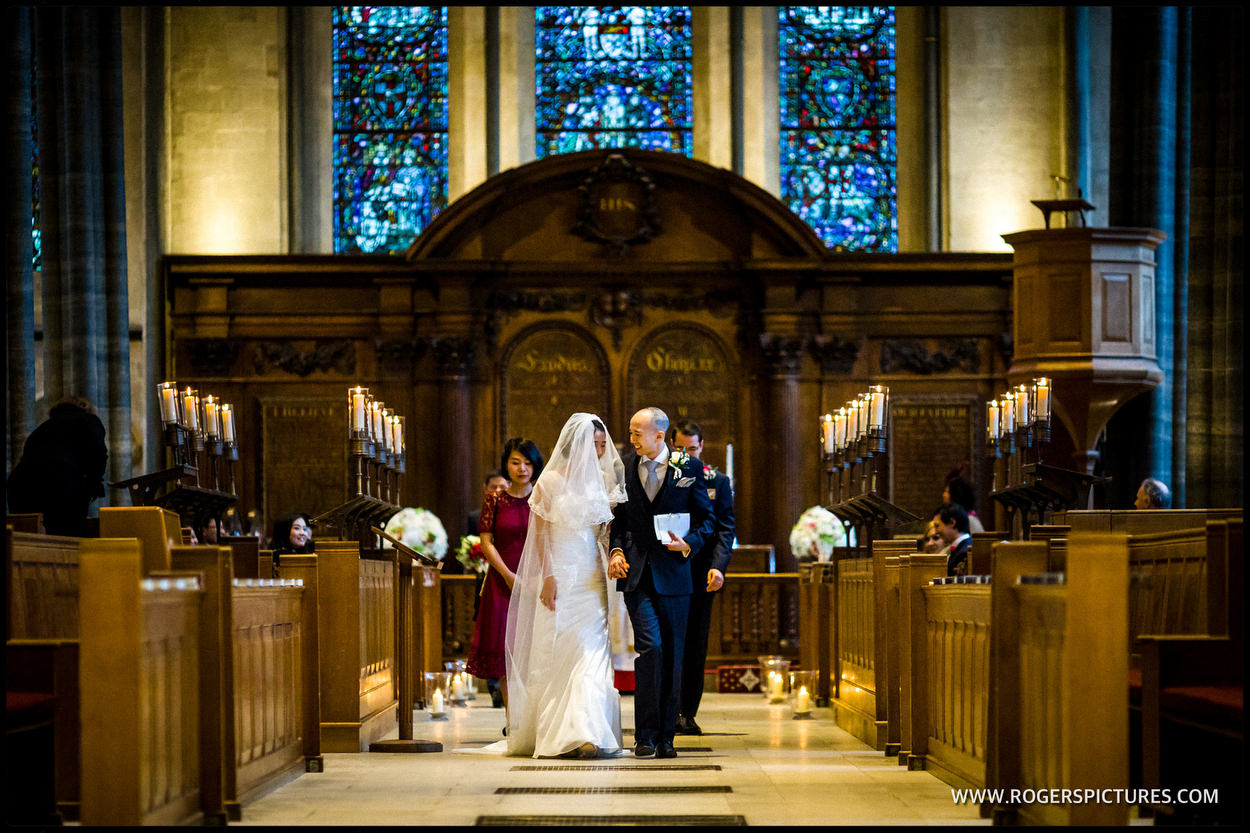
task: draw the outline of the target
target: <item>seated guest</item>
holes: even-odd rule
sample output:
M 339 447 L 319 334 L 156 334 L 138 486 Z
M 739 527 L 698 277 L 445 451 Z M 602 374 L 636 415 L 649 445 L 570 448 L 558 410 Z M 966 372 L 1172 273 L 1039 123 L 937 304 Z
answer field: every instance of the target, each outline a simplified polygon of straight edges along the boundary
M 1134 503 L 1135 508 L 1139 510 L 1152 509 L 1162 509 L 1169 508 L 1171 503 L 1171 497 L 1169 488 L 1159 480 L 1152 478 L 1146 478 L 1140 485 Z
M 937 527 L 948 549 L 947 576 L 967 574 L 968 565 L 967 560 L 971 542 L 971 536 L 969 532 L 968 515 L 960 505 L 953 503 L 945 503 L 936 510 L 932 521 Z
M 965 462 L 950 471 L 946 477 L 946 482 L 942 496 L 943 503 L 955 503 L 964 508 L 968 516 L 970 532 L 985 532 L 984 527 L 975 510 L 975 494 L 972 486 L 965 476 L 969 465 Z
M 273 540 L 274 562 L 276 567 L 279 563 L 280 554 L 306 554 L 315 552 L 315 545 L 312 539 L 312 529 L 307 515 L 300 513 L 280 518 L 275 524 Z
M 928 554 L 934 554 L 945 551 L 948 546 L 945 541 L 937 524 L 931 520 L 927 525 L 925 532 L 922 537 L 918 540 L 918 550 Z
M 108 457 L 104 426 L 90 401 L 81 397 L 66 397 L 53 405 L 47 420 L 34 429 L 25 442 L 21 458 L 8 477 L 7 492 L 9 513 L 42 513 L 45 532 L 52 535 L 86 536 L 90 503 L 106 494 L 103 479 Z

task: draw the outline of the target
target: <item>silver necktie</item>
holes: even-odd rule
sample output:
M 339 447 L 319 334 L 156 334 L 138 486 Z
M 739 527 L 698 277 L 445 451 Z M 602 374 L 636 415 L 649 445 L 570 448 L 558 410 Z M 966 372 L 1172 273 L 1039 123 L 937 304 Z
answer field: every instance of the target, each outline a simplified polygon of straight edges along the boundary
M 659 488 L 659 485 L 656 471 L 659 464 L 658 460 L 646 461 L 644 465 L 648 468 L 648 473 L 644 488 L 649 500 L 654 500 Z

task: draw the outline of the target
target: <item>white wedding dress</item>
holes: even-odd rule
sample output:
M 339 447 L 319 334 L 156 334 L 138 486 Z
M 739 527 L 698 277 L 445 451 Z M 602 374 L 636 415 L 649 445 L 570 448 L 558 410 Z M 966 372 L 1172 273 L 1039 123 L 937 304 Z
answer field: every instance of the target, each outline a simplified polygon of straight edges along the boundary
M 619 695 L 614 685 L 609 620 L 624 603 L 607 576 L 607 529 L 614 505 L 625 500 L 623 464 L 601 421 L 592 414 L 577 413 L 566 422 L 548 464 L 542 471 L 530 496 L 531 518 L 510 600 L 506 637 L 508 738 L 478 750 L 456 750 L 518 756 L 553 757 L 574 754 L 608 757 L 623 754 Z M 540 596 L 547 578 L 555 579 L 554 611 L 541 603 Z M 595 451 L 595 434 L 602 432 L 603 456 Z

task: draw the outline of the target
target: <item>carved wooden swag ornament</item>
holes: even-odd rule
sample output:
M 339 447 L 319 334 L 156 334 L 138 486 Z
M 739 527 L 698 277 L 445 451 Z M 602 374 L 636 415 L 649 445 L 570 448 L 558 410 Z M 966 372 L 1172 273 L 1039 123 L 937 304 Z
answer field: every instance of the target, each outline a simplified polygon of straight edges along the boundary
M 660 229 L 658 213 L 654 203 L 654 182 L 646 171 L 632 164 L 622 153 L 612 153 L 578 186 L 580 201 L 577 224 L 573 231 L 590 240 L 608 244 L 611 256 L 623 256 L 631 244 L 648 242 Z

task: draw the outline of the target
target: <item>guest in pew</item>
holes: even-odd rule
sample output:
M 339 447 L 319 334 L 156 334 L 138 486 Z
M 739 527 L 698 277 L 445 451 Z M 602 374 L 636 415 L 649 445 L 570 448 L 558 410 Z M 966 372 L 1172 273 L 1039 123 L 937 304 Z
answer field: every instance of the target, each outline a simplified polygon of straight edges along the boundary
M 104 426 L 90 401 L 81 397 L 73 396 L 59 400 L 50 410 L 49 418 L 35 429 L 26 440 L 21 458 L 9 476 L 7 485 L 8 507 L 10 513 L 41 513 L 44 527 L 47 534 L 83 537 L 87 535 L 87 521 L 92 501 L 106 494 L 103 479 L 108 457 Z
M 483 502 L 478 530 L 484 557 L 490 565 L 482 591 L 475 631 L 468 656 L 467 671 L 482 679 L 498 679 L 505 706 L 507 701 L 505 642 L 509 603 L 530 520 L 529 498 L 535 481 L 543 469 L 543 457 L 537 445 L 530 439 L 511 438 L 505 444 L 501 458 L 501 468 L 510 481 L 505 490 L 488 494 Z
M 968 566 L 967 560 L 971 542 L 971 536 L 969 532 L 968 515 L 960 505 L 953 503 L 945 503 L 936 509 L 932 522 L 937 526 L 948 549 L 947 576 L 961 575 L 966 574 Z
M 1134 503 L 1135 508 L 1139 510 L 1154 509 L 1163 509 L 1170 508 L 1171 502 L 1171 496 L 1169 488 L 1162 482 L 1153 478 L 1146 478 L 1139 486 Z
M 275 567 L 279 565 L 280 554 L 306 554 L 315 552 L 315 544 L 312 538 L 312 528 L 308 516 L 302 512 L 279 519 L 275 524 L 273 541 L 274 561 Z
M 215 545 L 219 543 L 222 536 L 220 526 L 220 522 L 214 518 L 206 521 L 197 533 L 199 542 L 206 545 Z
M 969 532 L 985 532 L 984 527 L 975 510 L 975 494 L 971 483 L 967 478 L 969 464 L 965 461 L 947 474 L 942 497 L 942 503 L 955 503 L 964 508 L 968 516 L 969 524 Z
M 943 537 L 938 525 L 935 521 L 931 520 L 928 524 L 924 533 L 918 541 L 918 550 L 928 554 L 935 554 L 945 551 L 948 547 L 948 545 Z

